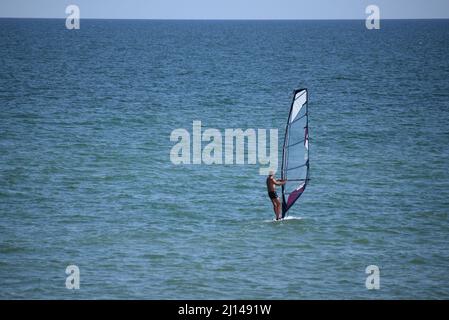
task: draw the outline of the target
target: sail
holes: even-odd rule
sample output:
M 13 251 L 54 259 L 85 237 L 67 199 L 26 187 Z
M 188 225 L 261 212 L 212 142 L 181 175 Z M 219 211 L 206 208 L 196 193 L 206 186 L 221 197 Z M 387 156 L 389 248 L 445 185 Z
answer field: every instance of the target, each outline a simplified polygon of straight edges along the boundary
M 294 91 L 293 100 L 291 106 L 285 133 L 281 173 L 281 178 L 289 180 L 282 187 L 282 218 L 285 218 L 287 212 L 300 197 L 305 190 L 309 179 L 309 147 L 308 112 L 308 94 L 307 89 L 299 89 Z

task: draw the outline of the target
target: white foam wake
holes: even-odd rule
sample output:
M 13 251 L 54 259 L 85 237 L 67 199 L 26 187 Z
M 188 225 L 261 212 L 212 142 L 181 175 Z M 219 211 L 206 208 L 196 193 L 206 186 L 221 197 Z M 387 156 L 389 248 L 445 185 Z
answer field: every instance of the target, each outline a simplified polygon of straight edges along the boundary
M 274 219 L 268 220 L 264 220 L 264 222 L 279 222 L 291 220 L 302 220 L 302 217 L 292 216 L 288 216 L 283 219 L 277 220 L 273 218 Z

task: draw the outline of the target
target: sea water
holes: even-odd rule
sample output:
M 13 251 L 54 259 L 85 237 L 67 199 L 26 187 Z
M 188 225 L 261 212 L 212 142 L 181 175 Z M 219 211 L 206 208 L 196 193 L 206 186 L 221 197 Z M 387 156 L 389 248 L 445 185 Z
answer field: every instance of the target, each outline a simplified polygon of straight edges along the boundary
M 381 30 L 367 30 L 363 21 L 179 21 L 83 20 L 80 30 L 66 30 L 64 20 L 0 19 L 0 298 L 5 299 L 356 299 L 449 299 L 449 58 L 449 20 L 382 21 Z M 310 184 L 290 213 L 295 219 L 271 223 L 274 216 L 263 176 L 259 175 L 260 165 L 174 165 L 170 160 L 170 133 L 177 128 L 191 128 L 193 121 L 201 121 L 203 128 L 279 129 L 279 156 L 293 88 L 309 88 Z M 365 269 L 371 264 L 380 267 L 380 290 L 367 290 Z M 71 264 L 80 269 L 80 290 L 67 290 L 65 270 Z

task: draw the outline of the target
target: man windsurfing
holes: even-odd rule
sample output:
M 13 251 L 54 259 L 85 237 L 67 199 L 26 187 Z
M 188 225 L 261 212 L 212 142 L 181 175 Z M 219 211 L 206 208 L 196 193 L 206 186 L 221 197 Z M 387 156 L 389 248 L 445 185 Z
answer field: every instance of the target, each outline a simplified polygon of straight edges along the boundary
M 280 202 L 279 197 L 276 192 L 276 186 L 284 185 L 285 184 L 287 180 L 281 180 L 283 179 L 277 180 L 275 178 L 274 171 L 270 171 L 268 176 L 266 180 L 268 195 L 272 202 L 275 215 L 277 220 L 281 219 L 281 211 L 282 207 Z

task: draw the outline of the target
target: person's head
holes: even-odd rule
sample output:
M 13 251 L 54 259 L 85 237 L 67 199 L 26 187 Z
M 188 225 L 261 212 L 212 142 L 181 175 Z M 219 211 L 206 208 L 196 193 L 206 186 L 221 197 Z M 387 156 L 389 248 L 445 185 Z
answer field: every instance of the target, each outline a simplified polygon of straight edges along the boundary
M 269 176 L 274 177 L 275 173 L 273 170 L 270 170 L 269 172 Z

